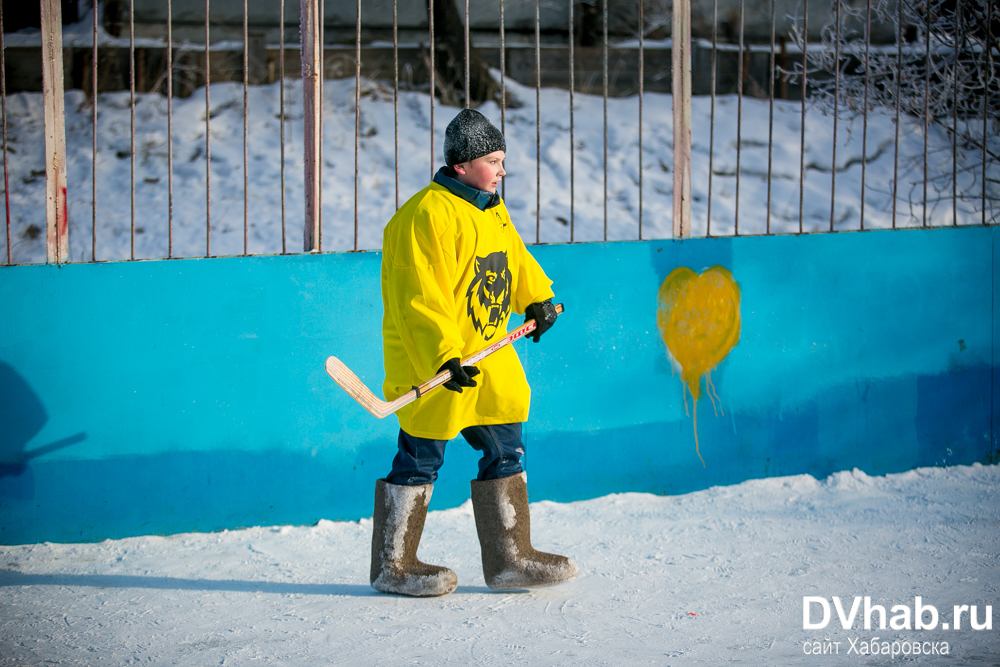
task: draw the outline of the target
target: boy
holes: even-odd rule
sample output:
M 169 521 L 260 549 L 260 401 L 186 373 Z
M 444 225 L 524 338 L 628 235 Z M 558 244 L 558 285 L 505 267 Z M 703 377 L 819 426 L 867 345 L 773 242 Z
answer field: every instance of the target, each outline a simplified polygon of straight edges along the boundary
M 458 580 L 452 570 L 419 562 L 416 553 L 438 469 L 442 465 L 446 442 L 460 433 L 482 455 L 477 478 L 470 485 L 486 583 L 492 589 L 550 586 L 575 578 L 578 566 L 566 557 L 534 551 L 530 543 L 526 478 L 522 468 L 521 424 L 527 417 L 531 392 L 513 346 L 504 347 L 474 367 L 461 367 L 460 360 L 506 334 L 511 310 L 536 320 L 535 343 L 556 321 L 551 282 L 525 248 L 496 189 L 504 174 L 505 137 L 479 112 L 465 108 L 447 125 L 444 149 L 447 166 L 438 171 L 430 185 L 405 202 L 384 229 L 381 279 L 384 310 L 383 339 L 386 377 L 383 388 L 386 401 L 394 399 L 443 369 L 451 370 L 454 378 L 443 386 L 452 391 L 434 392 L 399 410 L 398 450 L 389 475 L 376 484 L 370 584 L 379 591 L 414 596 L 440 596 L 454 591 Z

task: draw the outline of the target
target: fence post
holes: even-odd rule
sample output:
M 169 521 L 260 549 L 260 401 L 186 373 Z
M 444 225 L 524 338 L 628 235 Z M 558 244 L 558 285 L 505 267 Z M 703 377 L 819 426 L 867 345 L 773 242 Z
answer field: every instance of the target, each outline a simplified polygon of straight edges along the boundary
M 58 263 L 68 262 L 69 247 L 68 240 L 68 217 L 66 191 L 66 164 L 62 33 L 61 0 L 41 0 L 41 20 L 46 179 L 47 263 Z
M 691 197 L 691 10 L 690 0 L 674 0 L 672 22 L 672 84 L 674 149 L 673 158 L 674 173 L 673 182 L 673 238 L 690 237 Z
M 323 74 L 323 48 L 320 29 L 323 18 L 319 14 L 320 0 L 300 0 L 300 12 L 301 64 L 303 87 L 304 160 L 305 178 L 305 207 L 304 250 L 308 252 L 320 250 L 320 200 L 321 118 L 321 78 Z

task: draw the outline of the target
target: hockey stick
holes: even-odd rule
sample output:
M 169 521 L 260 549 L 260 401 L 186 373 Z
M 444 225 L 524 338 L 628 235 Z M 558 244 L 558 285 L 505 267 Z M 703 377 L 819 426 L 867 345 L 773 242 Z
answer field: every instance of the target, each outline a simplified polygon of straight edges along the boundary
M 368 411 L 377 418 L 382 419 L 453 378 L 451 371 L 445 370 L 403 395 L 390 402 L 380 400 L 345 364 L 332 355 L 326 361 L 325 367 L 328 374 L 349 394 Z M 475 365 L 496 351 L 534 331 L 536 324 L 534 320 L 530 320 L 525 323 L 499 340 L 461 361 L 462 366 Z M 555 304 L 556 314 L 563 313 L 563 304 Z

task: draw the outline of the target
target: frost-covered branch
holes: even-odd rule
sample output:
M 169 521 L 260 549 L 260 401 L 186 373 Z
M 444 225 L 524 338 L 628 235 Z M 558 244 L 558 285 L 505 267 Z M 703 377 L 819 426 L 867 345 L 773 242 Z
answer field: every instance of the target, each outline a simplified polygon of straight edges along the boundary
M 969 171 L 978 172 L 979 200 L 995 211 L 1000 200 L 1000 190 L 995 182 L 1000 160 L 1000 0 L 874 0 L 850 4 L 835 0 L 831 13 L 835 18 L 823 27 L 821 44 L 809 44 L 808 69 L 809 92 L 813 108 L 848 119 L 879 108 L 899 117 L 908 116 L 918 119 L 931 131 L 938 129 L 949 137 L 953 149 L 945 159 L 955 162 L 954 170 L 938 170 L 933 189 L 944 192 L 953 191 L 956 178 Z M 896 45 L 876 45 L 869 38 L 872 26 L 880 22 L 894 26 Z M 928 155 L 908 158 L 910 171 L 920 171 Z M 786 73 L 794 79 L 802 80 L 802 62 Z M 791 36 L 797 45 L 804 46 L 802 31 L 793 29 Z M 955 199 L 977 200 L 971 192 L 955 193 Z M 987 213 L 987 219 L 997 220 L 999 213 Z

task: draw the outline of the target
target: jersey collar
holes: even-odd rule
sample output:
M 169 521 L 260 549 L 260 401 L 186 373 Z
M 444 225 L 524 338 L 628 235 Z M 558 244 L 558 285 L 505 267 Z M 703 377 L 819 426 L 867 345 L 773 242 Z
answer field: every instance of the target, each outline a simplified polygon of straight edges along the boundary
M 471 203 L 482 211 L 497 206 L 501 200 L 499 193 L 485 191 L 470 187 L 460 182 L 453 177 L 454 172 L 450 166 L 441 168 L 433 177 L 433 181 L 443 186 L 456 196 Z

